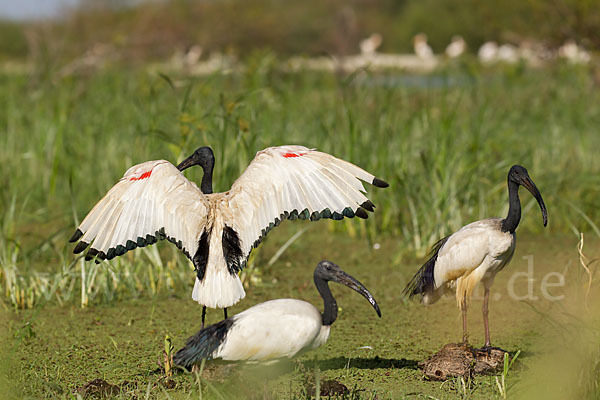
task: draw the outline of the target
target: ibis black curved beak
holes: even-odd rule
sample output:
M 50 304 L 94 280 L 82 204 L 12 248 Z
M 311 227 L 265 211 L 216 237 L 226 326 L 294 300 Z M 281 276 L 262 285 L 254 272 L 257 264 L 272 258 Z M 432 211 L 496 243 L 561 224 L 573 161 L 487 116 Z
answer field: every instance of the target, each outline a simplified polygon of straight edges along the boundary
M 190 156 L 184 160 L 178 165 L 177 164 L 177 168 L 179 171 L 183 171 L 188 168 L 198 164 L 195 154 L 195 153 Z
M 354 290 L 359 293 L 368 300 L 377 313 L 380 318 L 381 316 L 381 312 L 379 307 L 376 301 L 372 295 L 367 289 L 364 285 L 357 280 L 340 269 L 340 270 L 336 272 L 332 280 L 336 282 L 344 285 Z
M 541 194 L 536 186 L 533 181 L 529 177 L 525 177 L 521 183 L 534 197 L 537 201 L 540 207 L 542 213 L 543 219 L 543 224 L 545 228 L 547 225 L 547 210 Z

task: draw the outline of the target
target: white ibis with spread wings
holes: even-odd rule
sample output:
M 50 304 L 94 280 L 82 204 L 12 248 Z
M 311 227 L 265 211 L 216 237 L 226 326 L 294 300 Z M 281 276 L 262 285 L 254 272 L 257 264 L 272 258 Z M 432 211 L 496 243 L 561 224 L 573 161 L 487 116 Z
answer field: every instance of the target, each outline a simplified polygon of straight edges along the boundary
M 92 209 L 79 226 L 70 241 L 77 242 L 73 253 L 82 253 L 87 247 L 86 260 L 109 260 L 136 248 L 152 244 L 162 239 L 170 240 L 193 262 L 197 277 L 192 295 L 192 299 L 203 305 L 202 322 L 207 308 L 226 308 L 240 301 L 246 295 L 238 274 L 244 267 L 251 252 L 271 229 L 286 219 L 309 219 L 313 221 L 323 218 L 338 220 L 347 217 L 367 218 L 367 211 L 373 212 L 375 205 L 366 197 L 362 181 L 378 187 L 388 187 L 387 183 L 353 164 L 330 155 L 301 146 L 270 147 L 258 152 L 243 174 L 234 182 L 230 190 L 222 193 L 212 193 L 213 153 L 209 147 L 201 147 L 176 167 L 166 160 L 150 161 L 133 166 L 125 174 Z M 200 189 L 183 175 L 182 170 L 198 164 L 205 170 Z

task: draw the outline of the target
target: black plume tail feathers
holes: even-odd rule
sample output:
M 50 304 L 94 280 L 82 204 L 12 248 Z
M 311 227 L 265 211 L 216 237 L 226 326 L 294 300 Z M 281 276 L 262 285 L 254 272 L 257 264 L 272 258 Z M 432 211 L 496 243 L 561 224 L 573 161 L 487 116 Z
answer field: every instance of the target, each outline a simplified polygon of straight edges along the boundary
M 432 303 L 436 301 L 441 294 L 436 291 L 434 273 L 435 266 L 439 252 L 450 236 L 447 236 L 435 243 L 429 254 L 429 258 L 416 273 L 403 290 L 403 296 L 411 298 L 418 295 L 421 295 L 421 299 L 426 303 Z
M 232 318 L 229 318 L 209 326 L 201 330 L 193 336 L 188 339 L 186 345 L 176 353 L 173 360 L 175 365 L 188 368 L 204 359 L 212 359 L 216 351 L 225 340 L 229 329 L 234 322 Z

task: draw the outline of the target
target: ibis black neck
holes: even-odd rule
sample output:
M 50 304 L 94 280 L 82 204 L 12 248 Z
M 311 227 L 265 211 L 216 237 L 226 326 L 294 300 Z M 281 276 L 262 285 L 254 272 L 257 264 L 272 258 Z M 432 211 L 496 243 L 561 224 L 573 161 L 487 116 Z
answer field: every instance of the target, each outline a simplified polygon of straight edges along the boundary
M 315 277 L 314 281 L 318 291 L 323 299 L 324 305 L 324 311 L 322 315 L 322 321 L 324 326 L 328 326 L 332 324 L 337 318 L 338 308 L 335 299 L 332 294 L 327 281 L 321 278 Z
M 509 209 L 507 217 L 502 221 L 502 231 L 507 232 L 514 233 L 520 221 L 521 215 L 521 205 L 518 194 L 519 185 L 511 180 L 508 180 L 509 202 Z
M 205 168 L 204 166 L 203 169 L 203 177 L 201 183 L 201 189 L 202 193 L 207 194 L 213 194 L 212 181 L 213 169 L 213 165 L 210 165 Z

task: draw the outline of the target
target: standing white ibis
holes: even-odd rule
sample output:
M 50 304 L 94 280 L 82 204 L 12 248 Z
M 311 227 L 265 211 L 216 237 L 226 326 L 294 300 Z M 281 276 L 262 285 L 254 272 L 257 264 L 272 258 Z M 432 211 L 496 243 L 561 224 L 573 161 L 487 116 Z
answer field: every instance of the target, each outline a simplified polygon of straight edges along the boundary
M 291 358 L 300 352 L 316 348 L 327 341 L 331 326 L 337 317 L 338 308 L 327 282 L 333 281 L 344 285 L 356 291 L 366 298 L 381 318 L 381 313 L 377 303 L 369 291 L 357 280 L 343 271 L 339 266 L 329 261 L 321 261 L 314 270 L 314 282 L 324 302 L 324 312 L 321 314 L 316 307 L 307 302 L 294 299 L 277 299 L 258 304 L 236 315 L 203 329 L 188 339 L 187 344 L 174 355 L 174 364 L 188 368 L 203 359 L 220 359 L 232 361 L 263 361 L 284 358 Z
M 466 43 L 464 39 L 460 35 L 456 35 L 452 37 L 451 41 L 448 45 L 445 50 L 445 54 L 450 58 L 455 58 L 459 57 L 465 53 L 466 49 Z
M 490 41 L 484 43 L 478 50 L 478 60 L 484 64 L 490 64 L 498 61 L 498 52 L 499 48 L 497 42 Z
M 378 33 L 372 33 L 368 38 L 364 39 L 359 42 L 359 46 L 361 54 L 365 56 L 373 56 L 376 52 L 382 42 L 382 35 Z
M 438 241 L 432 249 L 430 258 L 418 271 L 403 291 L 410 297 L 420 295 L 423 304 L 431 304 L 437 301 L 445 291 L 449 283 L 455 285 L 457 302 L 462 312 L 463 332 L 463 343 L 467 344 L 467 304 L 476 285 L 480 282 L 484 284 L 483 316 L 485 332 L 485 348 L 491 347 L 488 319 L 488 304 L 490 288 L 497 273 L 509 263 L 515 250 L 515 232 L 521 217 L 521 206 L 518 194 L 519 185 L 524 186 L 536 199 L 541 209 L 544 227 L 547 225 L 547 211 L 541 195 L 525 168 L 515 164 L 508 172 L 509 211 L 506 218 L 490 218 L 474 222 L 463 227 L 453 234 Z
M 90 246 L 85 259 L 109 260 L 136 248 L 152 244 L 165 238 L 177 245 L 193 263 L 197 277 L 191 298 L 203 305 L 202 320 L 203 324 L 207 307 L 225 309 L 241 300 L 246 294 L 237 273 L 244 268 L 251 251 L 271 229 L 285 219 L 308 219 L 315 221 L 324 218 L 338 220 L 348 217 L 368 218 L 367 211 L 374 211 L 374 204 L 366 198 L 361 180 L 379 187 L 388 187 L 387 183 L 351 163 L 302 146 L 282 146 L 268 148 L 258 152 L 243 174 L 235 181 L 228 192 L 212 194 L 213 152 L 209 147 L 201 147 L 176 167 L 166 160 L 150 161 L 130 167 L 124 175 L 94 207 L 80 224 L 70 241 L 79 241 L 73 252 L 80 253 Z M 182 170 L 200 164 L 204 172 L 200 189 L 184 177 Z
M 432 48 L 428 45 L 427 40 L 427 35 L 423 33 L 419 33 L 413 37 L 413 46 L 415 54 L 421 59 L 426 60 L 430 60 L 435 57 Z

